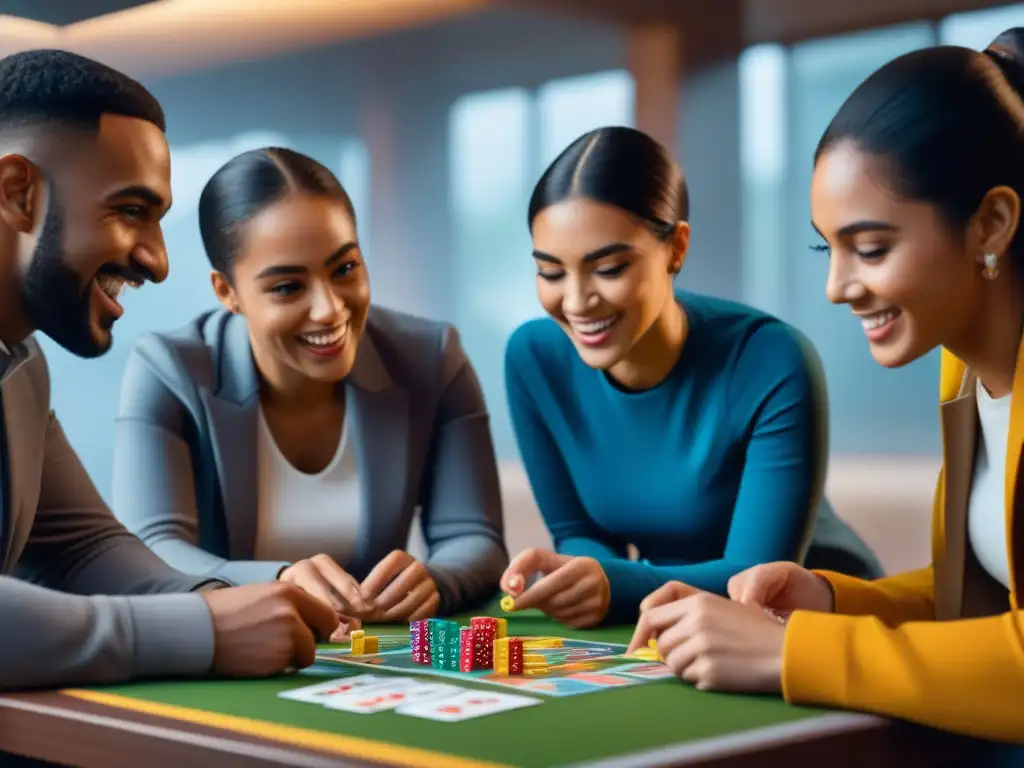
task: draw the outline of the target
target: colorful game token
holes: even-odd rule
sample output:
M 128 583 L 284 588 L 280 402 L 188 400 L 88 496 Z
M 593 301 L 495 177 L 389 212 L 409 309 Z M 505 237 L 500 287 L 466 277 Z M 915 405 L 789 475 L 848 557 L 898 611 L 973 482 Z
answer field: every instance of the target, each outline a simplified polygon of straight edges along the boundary
M 501 609 L 506 612 L 510 612 L 514 610 L 515 604 L 514 598 L 510 595 L 506 595 L 501 599 L 500 604 Z

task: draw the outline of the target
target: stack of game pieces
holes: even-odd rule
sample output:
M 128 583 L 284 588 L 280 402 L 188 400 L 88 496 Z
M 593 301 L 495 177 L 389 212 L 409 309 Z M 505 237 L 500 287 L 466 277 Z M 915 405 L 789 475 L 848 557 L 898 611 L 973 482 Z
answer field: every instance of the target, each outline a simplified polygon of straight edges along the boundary
M 372 635 L 366 635 L 364 630 L 356 630 L 350 633 L 352 655 L 370 655 L 378 653 L 379 649 L 379 637 Z
M 414 663 L 431 666 L 431 653 L 430 648 L 428 620 L 424 619 L 410 622 L 410 643 L 412 654 L 412 659 Z

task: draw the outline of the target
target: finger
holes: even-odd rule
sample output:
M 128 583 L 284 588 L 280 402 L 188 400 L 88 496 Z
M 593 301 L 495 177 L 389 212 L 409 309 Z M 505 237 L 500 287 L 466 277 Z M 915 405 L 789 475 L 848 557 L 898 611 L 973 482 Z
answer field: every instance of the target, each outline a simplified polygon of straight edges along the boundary
M 580 573 L 578 569 L 570 568 L 572 561 L 570 563 L 548 574 L 538 581 L 515 599 L 515 610 L 523 610 L 531 608 L 540 608 L 543 612 L 547 603 L 551 598 L 573 586 Z
M 691 606 L 685 598 L 649 610 L 641 614 L 631 642 L 627 650 L 627 654 L 635 652 L 639 648 L 647 645 L 650 639 L 657 637 L 676 622 L 682 619 L 688 612 Z
M 556 614 L 575 611 L 583 602 L 590 602 L 590 598 L 594 596 L 598 585 L 589 579 L 571 581 L 566 589 L 554 595 L 544 603 L 544 613 L 555 618 L 559 618 Z
M 419 584 L 426 583 L 431 584 L 429 574 L 423 565 L 417 561 L 413 560 L 379 595 L 375 601 L 376 607 L 386 613 L 393 607 L 408 596 Z
M 307 560 L 297 565 L 288 582 L 304 590 L 311 595 L 329 605 L 336 613 L 343 613 L 345 609 L 343 602 L 333 590 L 330 585 L 321 574 L 319 570 Z
M 329 638 L 340 622 L 338 612 L 329 605 L 307 593 L 302 589 L 296 587 L 292 592 L 291 599 L 292 603 L 298 612 L 301 619 L 312 631 L 316 638 Z
M 572 607 L 556 613 L 549 614 L 552 618 L 561 623 L 572 628 L 581 628 L 595 626 L 603 617 L 598 599 L 589 599 Z
M 566 558 L 550 550 L 538 548 L 530 548 L 520 553 L 507 567 L 500 581 L 501 589 L 510 594 L 517 594 L 525 585 L 528 578 L 535 573 L 539 572 L 547 574 L 556 570 L 565 562 Z
M 776 569 L 754 568 L 744 572 L 735 577 L 735 586 L 732 579 L 728 587 L 729 597 L 735 601 L 747 604 L 768 604 L 777 594 L 781 585 L 779 583 L 779 573 Z
M 435 616 L 440 606 L 440 596 L 435 590 L 423 605 L 412 612 L 409 618 L 410 622 Z
M 688 638 L 687 640 L 678 644 L 671 648 L 668 654 L 662 654 L 666 664 L 678 678 L 694 685 L 699 685 L 701 681 L 699 665 L 701 646 L 701 642 L 695 638 Z
M 350 621 L 343 618 L 338 626 L 330 636 L 329 643 L 342 643 L 350 641 L 351 632 L 359 627 L 352 625 L 357 622 L 354 620 Z
M 369 601 L 375 601 L 378 596 L 387 584 L 408 565 L 413 558 L 402 550 L 394 550 L 378 562 L 363 581 L 361 587 L 362 594 Z
M 359 584 L 356 580 L 331 558 L 324 556 L 312 560 L 320 575 L 330 586 L 337 595 L 341 597 L 345 604 L 341 608 L 342 613 L 363 613 L 371 610 L 372 606 L 364 597 Z
M 316 645 L 316 638 L 308 626 L 302 622 L 296 621 L 293 628 L 293 646 L 291 666 L 300 669 L 310 666 L 315 661 Z M 332 632 L 327 632 L 324 636 L 329 636 Z
M 400 601 L 384 613 L 383 618 L 385 622 L 396 621 L 412 614 L 416 608 L 425 603 L 432 593 L 436 591 L 433 582 L 429 580 L 420 582 Z
M 699 591 L 695 588 L 678 581 L 670 581 L 648 595 L 640 604 L 640 609 L 641 613 L 656 607 L 685 598 Z

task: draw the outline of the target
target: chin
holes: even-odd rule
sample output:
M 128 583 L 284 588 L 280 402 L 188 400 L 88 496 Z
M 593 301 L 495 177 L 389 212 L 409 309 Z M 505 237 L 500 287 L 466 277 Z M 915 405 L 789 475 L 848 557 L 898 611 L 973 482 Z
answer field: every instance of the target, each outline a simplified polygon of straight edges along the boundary
M 905 348 L 896 350 L 882 349 L 872 347 L 872 356 L 878 364 L 886 368 L 893 369 L 897 369 L 905 366 L 917 360 L 921 355 L 919 354 L 909 354 Z
M 578 354 L 581 359 L 587 366 L 596 370 L 608 370 L 617 364 L 622 359 L 620 354 L 616 351 L 589 348 L 577 342 L 575 344 Z

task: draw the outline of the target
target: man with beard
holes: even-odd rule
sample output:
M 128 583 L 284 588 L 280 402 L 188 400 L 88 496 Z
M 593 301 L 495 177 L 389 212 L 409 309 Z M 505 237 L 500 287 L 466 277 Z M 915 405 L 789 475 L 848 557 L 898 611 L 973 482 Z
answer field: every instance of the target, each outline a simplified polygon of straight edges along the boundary
M 118 682 L 134 678 L 202 675 L 261 676 L 312 663 L 316 638 L 327 638 L 339 622 L 332 608 L 283 581 L 233 588 L 215 581 L 192 578 L 170 568 L 117 522 L 96 491 L 50 408 L 48 368 L 32 333 L 43 332 L 68 351 L 87 358 L 104 354 L 111 346 L 113 325 L 123 312 L 117 298 L 124 287 L 165 280 L 168 268 L 160 221 L 171 204 L 170 158 L 161 106 L 140 84 L 99 63 L 59 50 L 21 52 L 0 61 L 0 452 L 0 689 Z

